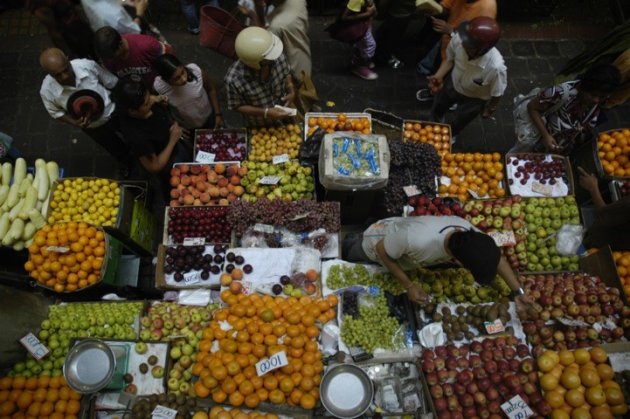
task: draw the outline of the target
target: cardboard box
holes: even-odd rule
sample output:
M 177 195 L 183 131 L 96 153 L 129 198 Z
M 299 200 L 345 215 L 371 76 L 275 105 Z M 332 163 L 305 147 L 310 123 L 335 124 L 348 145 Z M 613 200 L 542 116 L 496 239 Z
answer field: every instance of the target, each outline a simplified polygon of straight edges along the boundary
M 508 180 L 512 179 L 516 183 L 519 179 L 510 177 L 510 171 L 508 170 L 510 158 L 513 157 L 524 159 L 530 156 L 535 156 L 546 155 L 551 156 L 554 158 L 559 158 L 563 160 L 564 167 L 566 175 L 566 183 L 568 187 L 568 193 L 562 196 L 573 195 L 575 192 L 575 184 L 571 165 L 568 157 L 560 155 L 548 153 L 515 153 L 511 154 L 506 154 L 505 159 L 505 173 Z M 539 194 L 533 195 L 529 195 L 521 193 L 517 193 L 513 192 L 513 187 L 509 186 L 509 181 L 508 186 L 510 195 L 519 195 L 523 197 L 546 197 Z M 552 196 L 556 198 L 561 196 Z
M 162 244 L 169 246 L 179 244 L 183 243 L 175 243 L 168 233 L 169 211 L 171 207 L 167 206 L 164 213 L 164 224 L 162 238 Z M 235 232 L 232 230 L 230 241 L 228 243 L 220 242 L 215 243 L 213 242 L 208 242 L 205 244 L 221 244 L 228 245 L 231 247 L 235 247 L 236 241 Z M 195 207 L 191 206 L 187 208 L 204 208 L 202 207 Z
M 441 157 L 442 156 L 447 153 L 451 153 L 451 143 L 452 133 L 451 126 L 448 124 L 439 123 L 423 121 L 413 120 L 403 120 L 401 129 L 402 131 L 402 138 L 401 136 L 403 142 L 410 141 L 418 143 L 422 143 L 422 141 L 416 141 L 405 137 L 405 132 L 407 131 L 405 128 L 407 124 L 420 124 L 422 128 L 426 125 L 437 126 L 448 129 L 448 133 L 449 141 L 447 142 L 448 146 L 447 150 L 443 149 L 435 149 Z M 435 144 L 427 139 L 426 143 L 435 146 Z M 427 1 L 425 0 L 418 0 L 421 1 Z
M 196 156 L 200 148 L 198 144 L 198 138 L 202 135 L 208 135 L 212 136 L 216 134 L 236 134 L 239 138 L 239 143 L 244 144 L 245 148 L 243 159 L 239 161 L 247 160 L 249 148 L 248 134 L 246 129 L 242 128 L 235 128 L 233 129 L 199 129 L 195 130 L 194 136 L 193 153 L 192 160 L 196 162 Z M 202 150 L 208 152 L 212 152 L 209 150 Z
M 580 269 L 589 274 L 599 276 L 608 287 L 617 288 L 620 292 L 620 297 L 627 306 L 629 301 L 627 296 L 624 291 L 614 260 L 610 246 L 606 246 L 599 249 L 593 253 L 580 259 L 579 262 Z

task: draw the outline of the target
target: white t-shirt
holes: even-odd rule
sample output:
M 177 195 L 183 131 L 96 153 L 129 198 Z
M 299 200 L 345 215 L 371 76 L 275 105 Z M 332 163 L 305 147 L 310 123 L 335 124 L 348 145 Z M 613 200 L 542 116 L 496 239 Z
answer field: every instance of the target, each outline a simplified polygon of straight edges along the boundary
M 182 126 L 187 129 L 195 129 L 203 126 L 213 111 L 208 95 L 203 86 L 203 79 L 201 69 L 195 64 L 191 63 L 186 66 L 191 72 L 195 76 L 195 80 L 190 81 L 182 86 L 173 86 L 164 81 L 159 75 L 155 78 L 153 86 L 157 93 L 168 97 L 168 102 L 172 109 L 176 120 Z
M 141 29 L 138 25 L 124 8 L 119 0 L 81 0 L 81 4 L 93 31 L 96 31 L 102 27 L 109 26 L 113 28 L 122 35 L 131 33 L 136 34 L 141 33 Z
M 474 228 L 467 220 L 454 216 L 419 216 L 415 217 L 394 217 L 378 221 L 372 225 L 364 232 L 362 246 L 367 256 L 375 262 L 381 263 L 375 251 L 376 245 L 380 240 L 384 240 L 384 246 L 386 254 L 396 261 L 403 270 L 411 270 L 419 267 L 433 265 L 450 261 L 452 257 L 448 254 L 444 246 L 444 238 L 454 229 L 446 227 L 456 226 L 467 229 Z
M 69 98 L 75 91 L 85 89 L 93 91 L 97 93 L 103 98 L 104 106 L 104 110 L 102 115 L 99 119 L 92 122 L 87 128 L 95 128 L 104 124 L 108 121 L 115 108 L 115 104 L 110 100 L 110 91 L 107 89 L 112 89 L 118 81 L 117 77 L 99 65 L 94 61 L 86 59 L 74 59 L 69 62 L 75 74 L 76 86 L 67 86 L 59 84 L 52 76 L 48 75 L 44 78 L 40 91 L 40 95 L 46 109 L 51 116 L 56 119 L 60 118 L 67 113 L 67 102 Z
M 462 45 L 462 41 L 457 32 L 453 32 L 452 38 L 447 48 L 446 53 L 447 60 L 452 60 L 454 64 L 451 76 L 455 90 L 459 93 L 472 98 L 488 100 L 492 97 L 498 97 L 502 96 L 507 86 L 507 70 L 502 56 L 498 50 L 494 47 L 480 57 L 470 60 Z

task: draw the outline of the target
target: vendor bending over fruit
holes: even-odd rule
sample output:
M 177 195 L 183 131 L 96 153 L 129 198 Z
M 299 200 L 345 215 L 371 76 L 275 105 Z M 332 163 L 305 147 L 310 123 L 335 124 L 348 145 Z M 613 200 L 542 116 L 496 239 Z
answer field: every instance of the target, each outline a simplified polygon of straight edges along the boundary
M 479 231 L 465 219 L 454 216 L 416 216 L 412 217 L 393 217 L 378 221 L 370 226 L 364 233 L 344 241 L 344 260 L 352 262 L 377 262 L 386 267 L 406 290 L 411 301 L 421 304 L 429 302 L 429 297 L 420 286 L 411 282 L 406 272 L 422 267 L 449 262 L 456 262 L 471 272 L 476 282 L 485 285 L 490 283 L 498 273 L 505 281 L 511 290 L 519 311 L 531 308 L 533 303 L 525 294 L 515 274 L 508 263 L 500 254 L 499 249 L 491 237 Z

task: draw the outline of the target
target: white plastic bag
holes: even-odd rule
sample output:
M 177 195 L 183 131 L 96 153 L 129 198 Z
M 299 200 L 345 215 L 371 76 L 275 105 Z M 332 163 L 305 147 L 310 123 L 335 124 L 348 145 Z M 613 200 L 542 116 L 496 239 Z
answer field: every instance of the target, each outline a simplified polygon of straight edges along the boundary
M 565 256 L 571 256 L 576 255 L 578 249 L 582 241 L 584 233 L 584 229 L 582 225 L 565 224 L 557 231 L 556 249 L 559 254 Z

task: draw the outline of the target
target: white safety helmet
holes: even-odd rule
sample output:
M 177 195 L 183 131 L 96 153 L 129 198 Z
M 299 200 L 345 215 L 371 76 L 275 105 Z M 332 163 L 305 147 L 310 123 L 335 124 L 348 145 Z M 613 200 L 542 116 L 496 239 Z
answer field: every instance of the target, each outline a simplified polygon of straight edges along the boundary
M 260 69 L 260 62 L 264 60 L 276 60 L 282 54 L 283 48 L 282 41 L 277 36 L 262 28 L 258 27 L 249 27 L 242 30 L 238 35 L 235 41 L 235 50 L 239 59 L 247 66 L 257 70 Z

